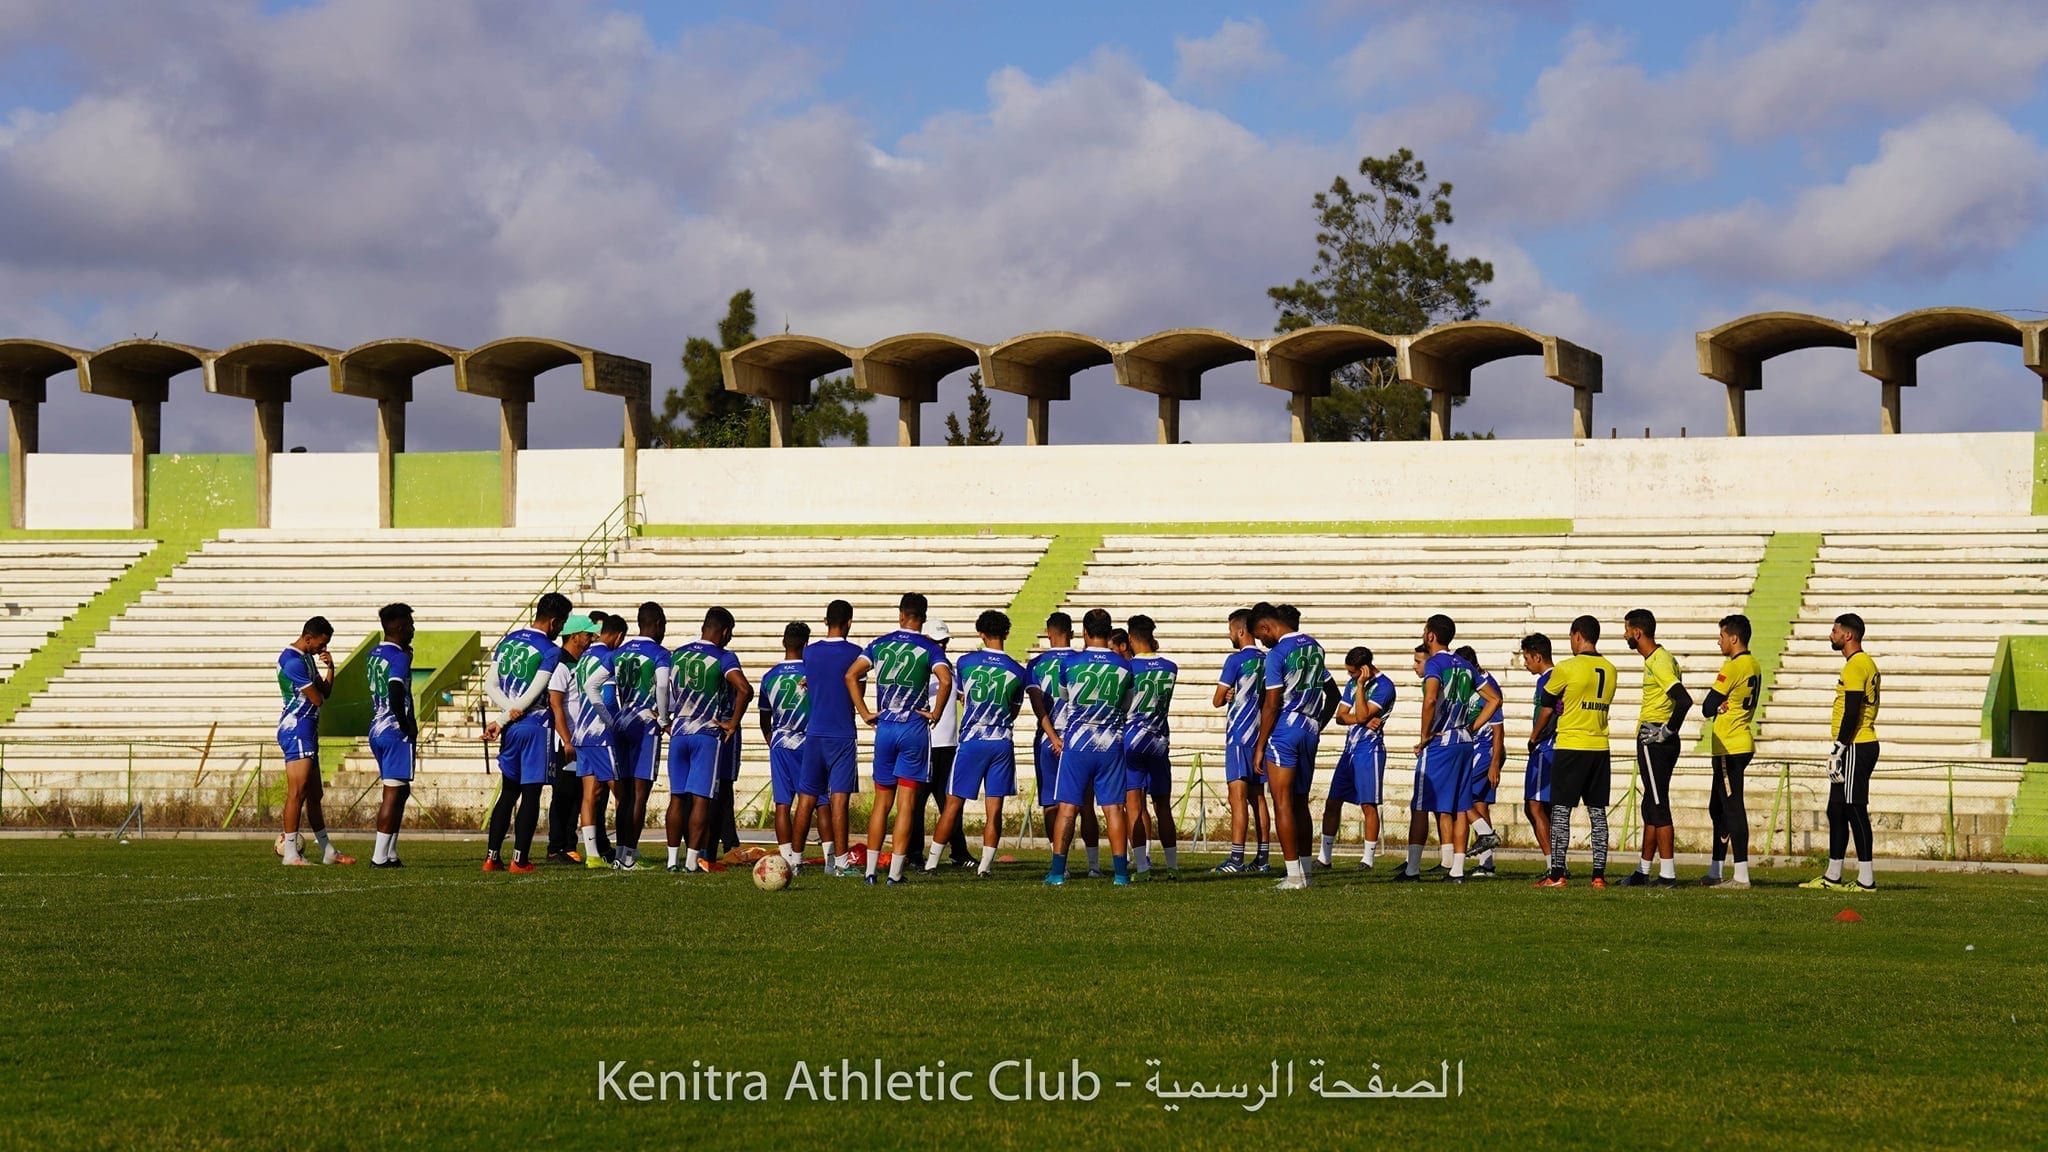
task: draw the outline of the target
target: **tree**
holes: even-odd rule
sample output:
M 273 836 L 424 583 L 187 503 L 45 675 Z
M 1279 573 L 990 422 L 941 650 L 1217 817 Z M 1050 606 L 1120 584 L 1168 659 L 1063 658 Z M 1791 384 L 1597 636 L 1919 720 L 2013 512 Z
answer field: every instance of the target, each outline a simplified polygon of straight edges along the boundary
M 997 445 L 1003 443 L 1004 433 L 992 429 L 991 404 L 980 373 L 977 369 L 969 374 L 968 421 L 964 433 L 955 413 L 949 412 L 946 418 L 947 432 L 945 442 L 948 446 Z
M 1318 221 L 1318 254 L 1310 278 L 1267 289 L 1280 314 L 1275 330 L 1283 333 L 1317 325 L 1346 323 L 1389 334 L 1412 334 L 1438 323 L 1476 318 L 1489 302 L 1477 293 L 1494 278 L 1492 264 L 1476 259 L 1455 260 L 1436 232 L 1453 222 L 1449 181 L 1428 189 L 1427 167 L 1405 147 L 1384 158 L 1366 157 L 1358 164 L 1364 187 L 1356 189 L 1342 175 L 1312 200 Z M 1348 365 L 1334 375 L 1332 396 L 1312 400 L 1308 433 L 1312 440 L 1400 440 L 1425 438 L 1428 433 L 1428 399 L 1423 389 L 1398 381 L 1392 358 L 1380 357 Z
M 699 336 L 687 337 L 681 359 L 685 387 L 668 391 L 654 425 L 655 444 L 672 447 L 765 447 L 769 441 L 767 404 L 761 400 L 725 390 L 720 355 L 756 340 L 754 293 L 746 288 L 729 298 L 727 314 L 719 323 L 717 343 Z M 868 420 L 860 405 L 863 398 L 847 376 L 820 380 L 813 388 L 810 399 L 794 405 L 792 443 L 798 446 L 817 446 L 840 438 L 862 447 L 868 443 Z

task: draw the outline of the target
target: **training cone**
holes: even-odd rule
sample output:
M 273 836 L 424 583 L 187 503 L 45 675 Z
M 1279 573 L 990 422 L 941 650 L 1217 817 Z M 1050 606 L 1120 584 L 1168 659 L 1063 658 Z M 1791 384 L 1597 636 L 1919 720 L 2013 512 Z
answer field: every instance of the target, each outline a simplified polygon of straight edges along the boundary
M 1843 923 L 1859 923 L 1864 919 L 1853 909 L 1845 908 L 1836 914 L 1835 921 Z

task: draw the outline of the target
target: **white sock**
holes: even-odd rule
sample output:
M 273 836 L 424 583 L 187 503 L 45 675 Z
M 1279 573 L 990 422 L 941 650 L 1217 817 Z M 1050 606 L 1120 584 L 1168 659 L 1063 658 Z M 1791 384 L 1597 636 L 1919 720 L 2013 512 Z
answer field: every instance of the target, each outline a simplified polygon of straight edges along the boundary
M 876 875 L 879 857 L 879 852 L 871 850 L 866 854 L 865 869 L 865 875 L 871 878 Z
M 1739 883 L 1748 883 L 1750 879 L 1748 862 L 1743 861 L 1734 863 L 1734 878 Z
M 1717 880 L 1723 878 L 1724 868 L 1724 862 L 1719 859 L 1715 859 L 1710 862 L 1708 874 L 1709 878 Z
M 1454 852 L 1450 869 L 1450 875 L 1454 877 L 1463 877 L 1465 868 L 1466 856 L 1464 852 Z
M 373 863 L 385 863 L 391 855 L 391 843 L 394 838 L 391 834 L 377 832 L 375 839 L 375 845 L 372 859 Z
M 1642 875 L 1648 875 L 1651 867 L 1651 860 L 1648 858 L 1643 858 L 1639 860 L 1636 872 Z
M 1285 861 L 1286 875 L 1290 878 L 1305 878 L 1302 859 Z
M 324 852 L 333 850 L 327 830 L 324 828 L 314 830 L 314 835 L 318 843 Z
M 929 872 L 936 872 L 944 849 L 942 841 L 935 838 L 925 856 L 924 871 Z
M 1874 862 L 1868 861 L 1859 861 L 1858 879 L 1860 883 L 1866 886 L 1874 886 Z
M 1494 834 L 1494 829 L 1484 817 L 1474 818 L 1471 827 L 1477 835 L 1484 836 Z
M 1177 870 L 1177 845 L 1163 845 L 1163 853 L 1167 870 Z
M 1089 872 L 1099 871 L 1099 845 L 1086 845 L 1085 850 Z
M 596 826 L 586 825 L 580 828 L 581 837 L 585 852 L 586 859 L 597 857 L 598 851 L 596 835 Z
M 1841 880 L 1844 868 L 1845 859 L 1830 859 L 1827 864 L 1824 876 L 1830 880 L 1837 881 Z
M 1318 855 L 1318 861 L 1326 867 L 1331 863 L 1337 838 L 1333 835 L 1324 834 L 1320 838 L 1320 851 Z
M 1374 863 L 1378 845 L 1376 841 L 1368 840 L 1363 843 L 1362 861 L 1368 864 Z
M 298 835 L 288 833 L 283 836 L 283 858 L 287 861 L 303 858 Z
M 1479 854 L 1478 860 L 1481 866 L 1488 869 L 1492 868 L 1494 863 L 1495 849 L 1490 848 Z
M 835 867 L 843 866 L 843 862 L 838 860 L 833 851 L 834 845 L 833 841 L 821 841 L 821 854 L 827 865 Z
M 787 842 L 782 842 L 777 845 L 778 853 L 787 861 L 794 865 L 800 862 L 800 858 L 796 855 L 791 844 Z
M 667 851 L 667 863 L 669 867 L 676 867 L 679 863 L 679 858 L 681 851 L 679 846 L 668 846 Z
M 996 847 L 983 845 L 981 861 L 978 871 L 986 875 L 991 870 L 997 851 Z
M 1669 857 L 1660 859 L 1660 877 L 1667 879 L 1675 879 L 1675 860 Z
M 892 860 L 888 875 L 891 880 L 901 880 L 907 857 L 902 853 L 892 854 Z
M 835 866 L 842 871 L 847 870 L 853 867 L 849 855 L 845 854 L 840 854 L 836 859 Z
M 1419 843 L 1411 843 L 1407 848 L 1407 861 L 1405 873 L 1409 875 L 1419 875 L 1421 862 L 1426 847 Z
M 1440 861 L 1442 865 L 1447 868 L 1451 863 L 1453 855 L 1453 845 L 1449 843 L 1445 843 L 1440 846 Z
M 690 872 L 696 871 L 700 860 L 700 855 L 697 849 L 691 848 L 686 850 L 684 864 L 685 871 Z

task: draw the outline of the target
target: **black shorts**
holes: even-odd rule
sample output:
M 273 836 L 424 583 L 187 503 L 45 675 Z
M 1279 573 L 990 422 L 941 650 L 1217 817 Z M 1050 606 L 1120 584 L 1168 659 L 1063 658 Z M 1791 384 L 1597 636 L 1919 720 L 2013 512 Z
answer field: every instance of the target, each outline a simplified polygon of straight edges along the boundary
M 1668 827 L 1673 824 L 1669 793 L 1670 783 L 1680 752 L 1680 741 L 1674 738 L 1657 744 L 1639 740 L 1637 746 L 1637 770 L 1643 789 L 1640 809 L 1643 822 L 1647 827 Z
M 1571 808 L 1583 804 L 1590 808 L 1604 808 L 1609 805 L 1611 785 L 1611 753 L 1607 750 L 1580 750 L 1557 748 L 1554 753 L 1552 776 L 1551 804 Z
M 1870 784 L 1879 757 L 1880 747 L 1878 742 L 1873 741 L 1851 745 L 1851 757 L 1846 767 L 1845 780 L 1832 786 L 1831 791 L 1840 794 L 1847 804 L 1868 804 L 1870 796 Z

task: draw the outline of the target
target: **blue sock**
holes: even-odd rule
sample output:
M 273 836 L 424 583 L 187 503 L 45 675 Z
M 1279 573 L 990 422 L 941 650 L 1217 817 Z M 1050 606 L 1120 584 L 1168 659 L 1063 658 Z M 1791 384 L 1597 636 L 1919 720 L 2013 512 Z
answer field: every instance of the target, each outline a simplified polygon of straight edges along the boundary
M 1051 859 L 1050 874 L 1064 876 L 1066 869 L 1066 854 L 1062 853 L 1052 855 Z
M 1269 855 L 1269 848 L 1268 844 L 1264 842 L 1260 842 L 1257 846 L 1255 857 L 1255 863 L 1264 863 L 1268 861 Z
M 1114 855 L 1113 860 L 1113 877 L 1118 878 L 1128 878 L 1129 872 L 1129 863 L 1127 855 Z
M 1234 864 L 1242 864 L 1244 860 L 1244 846 L 1241 844 L 1232 844 L 1229 856 L 1230 862 Z

